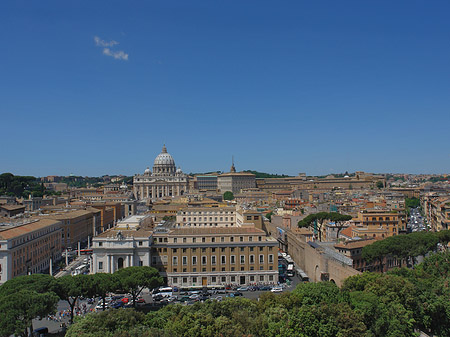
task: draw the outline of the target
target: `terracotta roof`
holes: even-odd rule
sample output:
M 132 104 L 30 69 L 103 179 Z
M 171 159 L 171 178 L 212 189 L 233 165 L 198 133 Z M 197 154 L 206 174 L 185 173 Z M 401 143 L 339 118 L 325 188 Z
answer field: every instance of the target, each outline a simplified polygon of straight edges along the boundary
M 335 248 L 346 249 L 353 249 L 362 248 L 371 244 L 375 242 L 377 240 L 371 239 L 367 240 L 363 240 L 349 241 L 345 243 L 335 245 Z
M 88 215 L 93 213 L 92 211 L 86 210 L 74 210 L 72 211 L 66 212 L 59 214 L 53 214 L 49 215 L 49 217 L 57 219 L 72 219 L 83 216 Z
M 54 225 L 59 223 L 59 221 L 51 219 L 34 219 L 38 221 L 36 221 L 22 225 L 20 225 L 6 229 L 0 231 L 0 239 L 11 239 L 23 235 L 27 234 L 34 231 L 39 230 L 46 227 Z
M 7 204 L 5 205 L 0 205 L 0 208 L 2 208 L 6 210 L 11 211 L 21 209 L 25 209 L 25 206 L 21 205 L 13 205 Z
M 340 235 L 345 236 L 351 238 L 352 236 L 352 231 L 354 227 L 355 229 L 355 226 L 350 226 L 344 229 L 340 232 Z
M 200 228 L 185 227 L 183 228 L 177 228 L 171 229 L 170 234 L 173 235 L 197 235 L 220 234 L 231 234 L 235 235 L 242 234 L 254 234 L 265 235 L 265 232 L 263 230 L 253 227 L 222 227 Z

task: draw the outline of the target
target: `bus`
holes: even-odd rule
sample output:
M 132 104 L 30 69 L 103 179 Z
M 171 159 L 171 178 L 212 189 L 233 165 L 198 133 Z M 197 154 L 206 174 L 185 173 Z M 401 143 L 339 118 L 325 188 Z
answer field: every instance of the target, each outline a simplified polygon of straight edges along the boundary
M 92 255 L 93 251 L 92 249 L 80 249 L 80 255 Z
M 289 277 L 293 277 L 295 274 L 294 269 L 294 265 L 292 264 L 288 264 L 287 270 L 287 274 L 285 274 Z
M 157 289 L 155 289 L 152 293 L 152 298 L 157 297 L 155 296 L 159 295 L 163 297 L 169 297 L 173 296 L 173 288 L 171 287 L 161 287 Z
M 309 282 L 309 278 L 308 276 L 302 269 L 298 268 L 296 270 L 297 274 L 302 281 L 305 282 Z

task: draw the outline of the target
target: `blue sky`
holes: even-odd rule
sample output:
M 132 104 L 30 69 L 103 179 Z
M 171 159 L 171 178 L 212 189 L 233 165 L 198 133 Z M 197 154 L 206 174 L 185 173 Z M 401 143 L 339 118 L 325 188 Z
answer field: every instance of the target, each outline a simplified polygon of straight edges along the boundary
M 229 169 L 234 154 L 237 170 L 249 169 L 295 175 L 301 171 L 311 175 L 360 170 L 371 172 L 445 173 L 450 171 L 450 19 L 450 2 L 446 1 L 209 1 L 0 1 L 0 109 L 2 137 L 0 172 L 41 176 L 74 174 L 78 175 L 135 174 L 150 166 L 164 143 L 185 173 Z

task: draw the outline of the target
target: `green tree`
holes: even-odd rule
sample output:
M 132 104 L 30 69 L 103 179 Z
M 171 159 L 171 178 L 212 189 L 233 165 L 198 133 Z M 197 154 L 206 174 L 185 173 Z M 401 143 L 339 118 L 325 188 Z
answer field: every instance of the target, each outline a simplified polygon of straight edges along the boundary
M 384 183 L 381 181 L 377 181 L 376 186 L 379 190 L 380 189 L 384 188 Z
M 139 267 L 137 266 L 120 269 L 114 273 L 119 283 L 120 290 L 131 294 L 132 296 L 134 306 L 136 306 L 136 300 L 137 298 L 144 288 L 152 289 L 157 287 L 163 284 L 163 280 L 159 273 L 155 268 L 144 266 Z
M 268 212 L 265 216 L 270 222 L 271 220 L 271 218 L 273 214 L 272 210 L 271 212 Z
M 0 288 L 0 336 L 8 336 L 12 334 L 16 334 L 20 336 L 28 336 L 28 331 L 33 331 L 32 320 L 36 318 L 42 318 L 55 312 L 58 299 L 55 293 L 51 291 L 54 278 L 48 275 L 35 274 L 28 276 L 20 276 L 6 282 Z
M 326 221 L 333 221 L 338 229 L 337 236 L 344 227 L 345 222 L 350 220 L 353 218 L 349 215 L 345 215 L 335 212 L 320 212 L 318 213 L 311 214 L 306 217 L 298 222 L 298 227 L 309 227 L 316 223 L 317 225 L 317 229 L 319 237 L 319 241 L 322 241 L 322 233 L 323 227 Z
M 75 276 L 67 275 L 57 279 L 55 290 L 56 294 L 63 300 L 67 301 L 70 307 L 70 312 L 71 316 L 70 321 L 72 324 L 73 320 L 73 312 L 77 301 L 79 297 L 86 296 L 92 296 L 93 291 L 92 278 L 88 275 L 77 275 Z
M 70 326 L 66 334 L 66 337 L 71 337 L 96 336 L 100 337 L 119 336 L 123 337 L 128 336 L 152 336 L 144 330 L 148 330 L 144 324 L 145 315 L 132 309 L 124 309 L 122 310 L 111 310 L 87 315 L 75 324 Z
M 105 299 L 109 293 L 119 289 L 119 281 L 116 274 L 102 273 L 95 273 L 97 274 L 92 274 L 88 276 L 90 279 L 89 283 L 91 286 L 91 292 L 90 297 L 100 297 L 102 301 L 103 309 L 104 311 L 106 308 L 106 303 Z
M 226 191 L 223 195 L 223 199 L 226 200 L 233 200 L 234 198 L 234 196 L 232 192 L 230 191 Z

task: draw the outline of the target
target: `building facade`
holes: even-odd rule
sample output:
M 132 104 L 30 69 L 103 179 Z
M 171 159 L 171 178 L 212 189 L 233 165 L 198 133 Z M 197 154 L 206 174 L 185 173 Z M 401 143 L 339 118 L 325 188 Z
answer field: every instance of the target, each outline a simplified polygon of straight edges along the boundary
M 0 284 L 1 284 L 17 276 L 43 272 L 49 269 L 52 262 L 61 258 L 61 242 L 62 230 L 60 221 L 51 219 L 33 219 L 23 223 L 17 223 L 3 224 L 0 228 Z
M 155 200 L 168 197 L 184 195 L 188 190 L 189 186 L 188 175 L 183 173 L 180 168 L 176 169 L 175 162 L 172 156 L 167 151 L 166 147 L 164 145 L 160 154 L 155 158 L 153 168 L 153 173 L 148 167 L 142 175 L 135 175 L 133 179 L 133 189 L 136 199 L 141 200 Z
M 225 192 L 229 191 L 235 194 L 240 193 L 244 189 L 249 189 L 256 188 L 256 184 L 255 175 L 251 173 L 247 172 L 236 172 L 235 168 L 233 163 L 230 172 L 222 174 L 217 177 L 217 183 L 218 191 L 223 194 Z
M 195 228 L 189 227 L 182 227 L 166 228 L 162 226 L 158 226 L 153 229 L 142 227 L 136 230 L 120 230 L 116 228 L 103 233 L 93 240 L 93 261 L 92 272 L 106 272 L 111 273 L 121 268 L 132 266 L 150 266 L 156 268 L 169 285 L 181 287 L 200 286 L 213 286 L 231 284 L 278 283 L 278 270 L 277 241 L 269 236 L 262 230 L 252 226 L 240 227 Z

